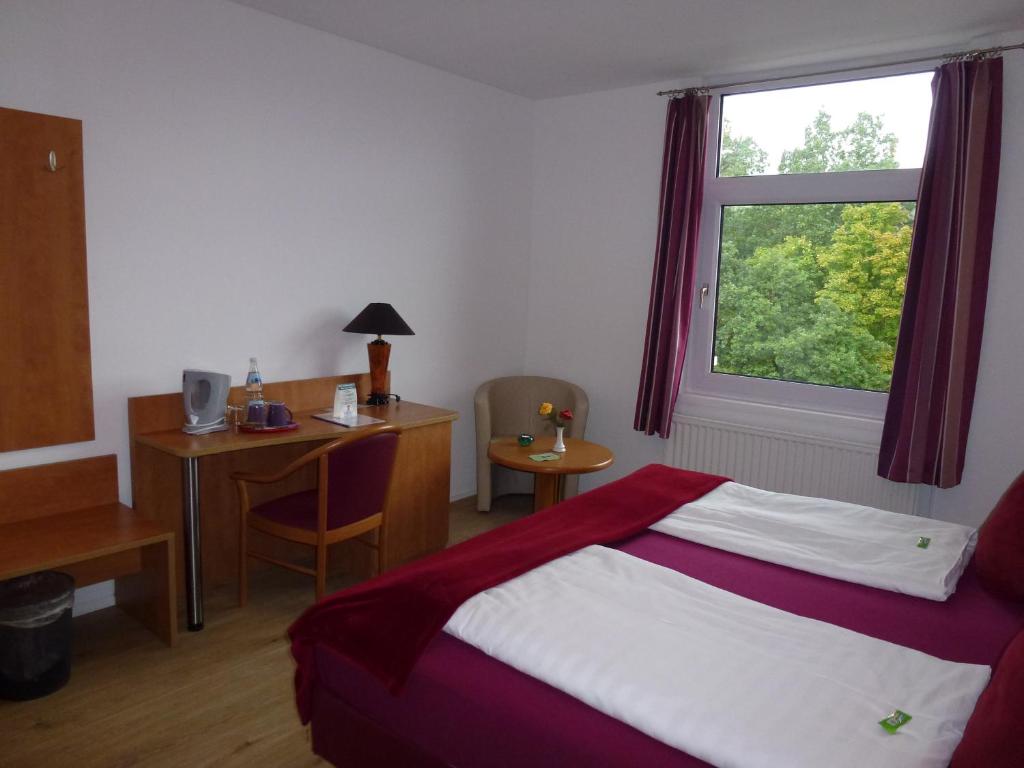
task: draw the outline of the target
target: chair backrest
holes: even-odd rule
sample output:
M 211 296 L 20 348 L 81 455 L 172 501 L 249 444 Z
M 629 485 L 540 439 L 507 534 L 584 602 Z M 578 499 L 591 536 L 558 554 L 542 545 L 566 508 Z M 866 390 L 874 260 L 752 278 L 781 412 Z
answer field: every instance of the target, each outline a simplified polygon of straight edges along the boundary
M 485 383 L 478 389 L 477 402 L 483 399 L 489 411 L 490 421 L 490 435 L 513 435 L 525 432 L 539 435 L 551 433 L 552 429 L 548 420 L 538 414 L 538 408 L 542 401 L 552 402 L 557 409 L 570 408 L 574 413 L 574 420 L 567 425 L 566 436 L 574 438 L 584 438 L 589 405 L 587 396 L 582 388 L 569 382 L 553 378 L 533 376 L 517 376 L 496 379 Z
M 327 530 L 335 529 L 361 520 L 381 512 L 389 489 L 401 433 L 395 431 L 369 435 L 364 438 L 344 443 L 327 454 L 328 471 L 327 516 Z

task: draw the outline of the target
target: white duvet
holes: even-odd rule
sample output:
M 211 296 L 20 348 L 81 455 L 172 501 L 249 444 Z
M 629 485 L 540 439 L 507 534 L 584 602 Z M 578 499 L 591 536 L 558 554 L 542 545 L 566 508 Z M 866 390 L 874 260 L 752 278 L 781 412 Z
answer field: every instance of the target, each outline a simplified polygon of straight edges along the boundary
M 454 615 L 444 630 L 510 665 L 561 690 L 667 744 L 721 767 L 834 768 L 946 766 L 991 672 L 988 667 L 946 662 L 919 652 L 757 603 L 615 550 L 593 545 L 470 598 Z M 877 723 L 896 708 L 910 714 L 913 719 L 892 736 Z
M 836 501 L 771 492 L 729 481 L 697 500 L 683 506 L 651 527 L 653 530 L 739 554 L 843 580 L 935 600 L 945 600 L 955 591 L 956 585 L 973 552 L 977 535 L 975 528 Z M 926 549 L 917 546 L 922 536 L 930 540 Z

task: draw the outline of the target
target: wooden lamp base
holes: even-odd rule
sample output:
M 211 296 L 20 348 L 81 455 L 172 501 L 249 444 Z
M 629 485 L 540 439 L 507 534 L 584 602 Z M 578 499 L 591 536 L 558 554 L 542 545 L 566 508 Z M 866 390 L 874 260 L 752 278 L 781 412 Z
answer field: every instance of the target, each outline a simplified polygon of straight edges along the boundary
M 366 400 L 368 405 L 380 405 L 387 404 L 390 396 L 387 392 L 387 373 L 390 354 L 391 344 L 379 338 L 367 344 L 369 361 L 371 384 L 371 392 Z

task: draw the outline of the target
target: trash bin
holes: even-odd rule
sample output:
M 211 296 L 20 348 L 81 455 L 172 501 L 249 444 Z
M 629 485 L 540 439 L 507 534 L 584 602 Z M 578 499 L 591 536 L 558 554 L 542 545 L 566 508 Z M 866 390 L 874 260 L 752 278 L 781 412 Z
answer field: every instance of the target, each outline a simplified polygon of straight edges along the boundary
M 72 608 L 74 593 L 74 579 L 68 574 L 52 571 L 44 571 L 0 582 L 0 699 L 27 700 L 47 695 L 64 686 L 70 677 L 72 635 Z

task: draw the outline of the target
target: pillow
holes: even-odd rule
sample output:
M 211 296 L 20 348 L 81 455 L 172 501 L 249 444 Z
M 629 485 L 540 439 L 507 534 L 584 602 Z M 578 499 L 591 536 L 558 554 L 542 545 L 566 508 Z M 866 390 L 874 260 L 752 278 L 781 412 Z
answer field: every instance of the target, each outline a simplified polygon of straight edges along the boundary
M 980 530 L 975 556 L 975 565 L 982 585 L 989 591 L 1000 596 L 1015 600 L 1024 600 L 1024 472 L 1022 472 L 1005 492 Z
M 964 736 L 954 753 L 950 768 L 1020 768 L 1024 754 L 1024 682 L 1024 630 L 1016 636 L 1004 653 L 988 686 L 981 695 L 965 730 Z M 1014 486 L 1023 485 L 1019 477 Z

